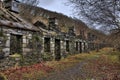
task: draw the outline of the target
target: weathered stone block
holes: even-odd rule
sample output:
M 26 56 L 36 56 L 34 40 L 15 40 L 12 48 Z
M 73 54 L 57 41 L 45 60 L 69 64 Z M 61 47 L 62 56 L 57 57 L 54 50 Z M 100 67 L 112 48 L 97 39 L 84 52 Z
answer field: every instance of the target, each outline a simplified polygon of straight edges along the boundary
M 25 43 L 23 43 L 23 48 L 27 47 L 27 44 Z
M 27 48 L 23 48 L 23 53 L 27 53 L 33 51 L 31 49 Z
M 27 42 L 26 38 L 23 38 L 23 43 L 27 43 Z
M 6 43 L 6 47 L 10 47 L 10 40 L 7 40 Z
M 7 37 L 10 37 L 10 34 L 6 34 Z
M 4 48 L 3 51 L 5 54 L 5 56 L 9 56 L 10 52 L 10 48 Z

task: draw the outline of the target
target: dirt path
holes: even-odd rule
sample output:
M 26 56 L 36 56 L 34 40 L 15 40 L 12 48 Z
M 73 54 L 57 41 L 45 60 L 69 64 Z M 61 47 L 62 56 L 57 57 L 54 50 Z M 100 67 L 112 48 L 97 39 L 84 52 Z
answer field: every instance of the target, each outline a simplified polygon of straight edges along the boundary
M 78 78 L 83 77 L 84 77 L 84 73 L 85 74 L 82 69 L 82 67 L 84 63 L 82 62 L 79 63 L 73 67 L 70 68 L 63 71 L 58 72 L 50 75 L 51 76 L 45 77 L 39 80 L 78 80 Z

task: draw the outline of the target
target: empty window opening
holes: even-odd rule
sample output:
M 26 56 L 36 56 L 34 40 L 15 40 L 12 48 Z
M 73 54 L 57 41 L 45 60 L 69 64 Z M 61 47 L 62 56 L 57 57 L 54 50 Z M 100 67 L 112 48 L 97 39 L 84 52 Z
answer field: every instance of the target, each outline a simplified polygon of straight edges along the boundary
M 44 52 L 50 52 L 50 38 L 44 38 Z
M 66 51 L 69 52 L 69 41 L 67 39 L 66 44 Z
M 79 52 L 82 53 L 82 42 L 79 42 Z
M 11 34 L 10 41 L 10 54 L 21 53 L 22 53 L 22 35 L 17 35 Z

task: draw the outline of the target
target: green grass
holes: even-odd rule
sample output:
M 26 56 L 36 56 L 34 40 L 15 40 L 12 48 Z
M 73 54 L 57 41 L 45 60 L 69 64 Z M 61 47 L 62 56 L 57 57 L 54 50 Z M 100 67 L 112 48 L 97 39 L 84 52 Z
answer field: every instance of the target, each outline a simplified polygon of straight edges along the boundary
M 120 65 L 120 61 L 119 57 L 120 53 L 119 51 L 113 51 L 112 48 L 103 48 L 105 49 L 101 49 L 99 52 L 93 51 L 92 51 L 89 53 L 82 53 L 73 55 L 69 55 L 67 58 L 63 59 L 60 61 L 51 61 L 46 63 L 46 65 L 53 67 L 57 70 L 54 71 L 63 71 L 70 68 L 75 66 L 77 64 L 81 62 L 84 62 L 85 60 L 86 63 L 83 68 L 83 69 L 86 74 L 85 76 L 87 77 L 85 79 L 81 79 L 81 77 L 76 79 L 77 78 L 72 77 L 74 78 L 71 80 L 91 80 L 91 76 L 94 76 L 94 79 L 97 80 L 103 80 L 101 79 L 106 78 L 108 80 L 110 77 L 111 79 L 112 80 L 116 78 L 114 77 L 118 75 L 115 73 L 119 73 L 120 71 L 119 69 Z M 106 73 L 104 72 L 105 70 L 106 72 Z M 108 76 L 109 75 L 111 76 Z
M 23 76 L 24 79 L 22 80 L 29 80 L 27 79 L 32 80 L 39 79 L 39 78 L 48 76 L 49 75 L 60 71 L 60 72 L 75 66 L 76 65 L 81 62 L 84 62 L 85 60 L 86 63 L 83 68 L 83 69 L 86 73 L 86 79 L 83 80 L 91 80 L 91 76 L 95 75 L 93 76 L 96 78 L 101 78 L 99 79 L 94 79 L 97 80 L 102 80 L 101 77 L 103 77 L 103 74 L 107 79 L 109 76 L 106 77 L 106 75 L 108 75 L 112 76 L 112 78 L 115 76 L 116 76 L 115 73 L 120 71 L 120 70 L 116 69 L 119 67 L 120 67 L 120 58 L 119 60 L 120 52 L 118 51 L 113 51 L 112 48 L 103 48 L 105 49 L 101 49 L 99 52 L 93 51 L 92 51 L 89 53 L 83 53 L 72 55 L 67 56 L 67 58 L 63 58 L 59 61 L 47 61 L 46 60 L 45 65 L 53 68 L 54 70 L 51 72 L 47 73 L 43 71 L 40 71 L 42 70 L 36 72 L 34 71 L 31 73 L 24 73 Z M 74 76 L 72 80 L 82 80 L 84 79 L 78 78 L 74 78 Z M 113 73 L 113 75 L 112 75 L 108 73 Z M 106 71 L 106 73 L 103 72 Z M 114 79 L 110 79 L 112 80 Z
M 108 59 L 112 62 L 119 62 L 119 58 L 120 52 L 116 51 L 112 51 L 112 48 L 103 48 L 105 49 L 101 49 L 99 52 L 93 51 L 92 51 L 89 53 L 83 53 L 72 55 L 70 55 L 66 58 L 59 61 L 50 61 L 46 62 L 46 65 L 54 67 L 61 70 L 62 68 L 65 69 L 63 68 L 68 68 L 75 65 L 76 64 L 82 61 L 89 59 L 89 60 L 92 59 L 96 59 L 102 56 L 104 56 L 108 58 L 110 58 Z

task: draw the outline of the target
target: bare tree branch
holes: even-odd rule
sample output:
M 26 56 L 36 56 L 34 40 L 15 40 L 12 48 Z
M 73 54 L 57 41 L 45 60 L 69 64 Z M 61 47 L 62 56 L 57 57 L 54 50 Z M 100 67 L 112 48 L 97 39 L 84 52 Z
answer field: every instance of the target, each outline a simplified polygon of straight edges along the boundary
M 98 0 L 100 1 L 96 0 L 69 0 L 69 2 L 73 4 L 76 10 L 77 14 L 80 14 L 77 16 L 84 16 L 84 19 L 85 17 L 87 23 L 92 24 L 90 23 L 94 24 L 92 23 L 97 24 L 103 26 L 103 27 L 106 26 L 106 29 L 110 30 L 112 29 L 116 29 L 120 28 L 120 0 Z

